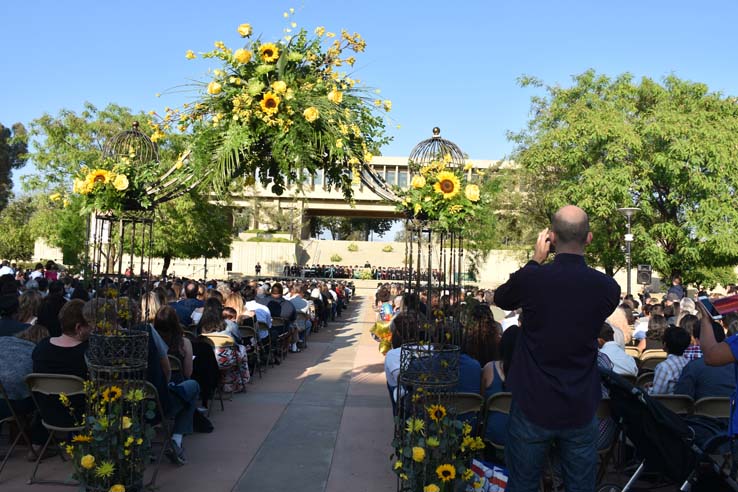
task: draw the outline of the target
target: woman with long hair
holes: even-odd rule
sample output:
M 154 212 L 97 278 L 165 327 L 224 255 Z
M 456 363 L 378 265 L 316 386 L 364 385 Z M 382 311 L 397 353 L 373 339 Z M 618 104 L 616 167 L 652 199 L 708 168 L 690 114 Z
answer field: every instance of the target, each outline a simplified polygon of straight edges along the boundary
M 481 392 L 486 401 L 491 395 L 506 391 L 505 382 L 511 368 L 514 352 L 520 330 L 519 325 L 513 325 L 505 330 L 500 340 L 499 349 L 500 360 L 488 362 L 482 369 Z M 489 416 L 487 422 L 485 439 L 500 445 L 505 445 L 508 415 L 493 411 Z

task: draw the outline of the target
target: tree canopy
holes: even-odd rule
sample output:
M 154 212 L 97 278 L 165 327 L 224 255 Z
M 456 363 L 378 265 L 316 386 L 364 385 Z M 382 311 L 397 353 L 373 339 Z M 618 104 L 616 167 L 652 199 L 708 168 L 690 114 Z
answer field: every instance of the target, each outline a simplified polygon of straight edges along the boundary
M 616 209 L 635 206 L 640 209 L 633 222 L 633 263 L 648 263 L 663 276 L 681 274 L 686 282 L 725 281 L 726 268 L 738 264 L 738 198 L 734 192 L 738 187 L 738 100 L 709 90 L 706 85 L 668 76 L 661 83 L 646 77 L 637 82 L 629 73 L 612 78 L 590 71 L 575 77 L 572 87 L 546 86 L 532 78 L 521 78 L 521 85 L 542 88 L 546 94 L 532 98 L 531 118 L 526 129 L 510 136 L 517 146 L 514 158 L 521 168 L 525 185 L 525 214 L 543 227 L 547 224 L 551 213 L 566 203 L 576 203 L 588 212 L 595 239 L 589 249 L 589 260 L 612 274 L 624 264 L 623 241 L 626 220 Z
M 26 163 L 27 141 L 27 133 L 25 127 L 20 123 L 15 123 L 12 128 L 8 128 L 0 124 L 0 211 L 7 205 L 12 193 L 13 184 L 12 179 L 12 170 L 22 167 Z

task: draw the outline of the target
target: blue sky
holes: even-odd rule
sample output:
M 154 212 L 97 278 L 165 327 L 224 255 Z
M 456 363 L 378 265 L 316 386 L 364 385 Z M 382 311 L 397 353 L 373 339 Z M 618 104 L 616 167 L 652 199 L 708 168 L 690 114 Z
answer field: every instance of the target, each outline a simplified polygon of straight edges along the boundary
M 62 108 L 79 110 L 85 100 L 101 107 L 112 101 L 136 110 L 161 110 L 166 106 L 176 106 L 194 97 L 194 93 L 155 95 L 194 80 L 207 80 L 207 69 L 218 67 L 213 60 L 185 60 L 185 50 L 209 51 L 217 39 L 234 48 L 241 42 L 235 27 L 249 21 L 265 39 L 279 39 L 288 23 L 281 14 L 292 6 L 297 13 L 290 19 L 311 30 L 320 24 L 333 31 L 358 31 L 368 42 L 367 52 L 358 56 L 356 76 L 394 102 L 389 131 L 395 140 L 382 151 L 386 155 L 407 155 L 417 142 L 430 136 L 430 129 L 436 125 L 474 159 L 502 159 L 513 150 L 505 132 L 521 130 L 527 120 L 532 89 L 520 89 L 515 79 L 523 74 L 533 75 L 550 84 L 570 85 L 571 76 L 592 68 L 612 76 L 626 71 L 659 79 L 669 74 L 709 84 L 710 89 L 738 95 L 738 44 L 734 29 L 738 3 L 730 1 L 623 0 L 619 1 L 463 1 L 307 0 L 291 2 L 281 0 L 200 2 L 190 1 L 50 1 L 0 2 L 0 122 L 8 126 L 17 121 L 27 123 L 46 112 L 54 115 Z

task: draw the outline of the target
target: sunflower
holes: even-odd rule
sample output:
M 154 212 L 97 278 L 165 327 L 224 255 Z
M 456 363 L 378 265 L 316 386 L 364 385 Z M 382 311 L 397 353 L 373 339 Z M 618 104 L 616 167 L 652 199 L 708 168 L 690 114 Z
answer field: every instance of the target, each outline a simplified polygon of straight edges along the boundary
M 95 470 L 95 475 L 100 478 L 108 478 L 112 476 L 115 471 L 115 465 L 110 461 L 102 461 Z
M 439 479 L 445 482 L 452 480 L 456 477 L 456 471 L 453 465 L 449 464 L 441 464 L 436 469 L 436 473 Z
M 273 43 L 267 43 L 260 46 L 259 51 L 262 61 L 268 63 L 272 63 L 276 61 L 279 57 L 279 50 L 277 46 Z
M 427 407 L 427 411 L 431 419 L 436 422 L 439 422 L 446 416 L 447 412 L 443 405 L 438 404 L 436 405 L 432 405 L 429 407 Z
M 97 169 L 90 172 L 86 178 L 86 180 L 92 187 L 99 183 L 104 184 L 110 181 L 111 177 L 111 173 L 107 170 L 101 169 Z
M 103 402 L 114 402 L 122 396 L 122 389 L 116 386 L 111 386 L 103 391 L 102 398 Z
M 272 115 L 277 114 L 281 100 L 277 95 L 271 92 L 267 92 L 264 96 L 260 103 L 263 112 Z
M 88 443 L 92 442 L 93 438 L 89 435 L 78 434 L 78 435 L 73 436 L 72 441 L 73 443 L 77 443 L 81 442 Z
M 460 192 L 460 182 L 458 178 L 454 173 L 447 171 L 442 171 L 437 174 L 436 178 L 436 182 L 434 185 L 435 192 L 442 195 L 445 200 L 449 200 L 455 197 Z
M 475 184 L 468 184 L 465 188 L 465 194 L 466 198 L 473 202 L 479 201 L 480 197 L 480 191 L 479 187 Z

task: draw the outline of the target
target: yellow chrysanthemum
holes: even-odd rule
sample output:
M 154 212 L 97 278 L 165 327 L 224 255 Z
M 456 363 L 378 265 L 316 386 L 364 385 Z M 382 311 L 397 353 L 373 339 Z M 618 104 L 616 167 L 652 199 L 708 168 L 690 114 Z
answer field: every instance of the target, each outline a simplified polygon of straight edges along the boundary
M 192 59 L 196 58 L 196 57 L 195 53 L 191 50 L 187 50 L 185 56 L 188 59 Z
M 279 50 L 277 46 L 273 43 L 264 43 L 259 49 L 260 57 L 262 61 L 268 63 L 272 63 L 276 61 L 279 57 Z
M 464 481 L 469 481 L 474 475 L 474 473 L 471 469 L 467 468 L 464 472 L 461 477 Z
M 68 397 L 65 393 L 60 393 L 58 398 L 63 406 L 68 407 L 72 404 L 71 403 Z
M 339 91 L 335 89 L 333 89 L 328 93 L 327 97 L 329 101 L 335 104 L 339 104 L 342 102 L 343 96 L 342 92 Z
M 136 390 L 131 390 L 127 393 L 126 398 L 127 400 L 132 401 L 138 402 L 143 400 L 144 398 L 144 393 L 142 389 L 134 389 Z
M 427 485 L 423 488 L 423 492 L 440 492 L 440 488 L 435 484 L 428 484 L 430 485 Z
M 449 200 L 455 197 L 460 192 L 460 182 L 458 178 L 454 173 L 447 171 L 442 171 L 437 174 L 436 179 L 437 181 L 434 185 L 435 192 L 442 195 L 445 200 Z
M 438 404 L 436 405 L 432 405 L 429 407 L 427 407 L 427 411 L 430 418 L 435 422 L 439 422 L 446 416 L 447 412 L 443 405 Z
M 82 194 L 84 189 L 84 181 L 80 179 L 74 179 L 73 184 L 73 192 L 75 193 Z
M 440 445 L 440 441 L 437 437 L 433 436 L 431 436 L 427 438 L 426 443 L 428 447 L 434 448 L 439 446 Z
M 131 418 L 127 416 L 123 416 L 122 419 L 122 428 L 125 430 L 129 429 L 132 425 L 133 423 Z
M 126 489 L 124 485 L 122 484 L 116 484 L 112 486 L 111 486 L 108 492 L 126 492 Z
M 322 37 L 324 35 L 325 31 L 325 27 L 321 26 L 320 26 L 316 28 L 314 32 L 318 37 Z
M 280 80 L 279 80 L 272 82 L 271 86 L 275 93 L 280 94 L 284 94 L 287 90 L 287 85 L 284 81 Z
M 207 89 L 207 93 L 212 95 L 216 95 L 220 93 L 222 91 L 222 87 L 221 84 L 215 81 L 212 81 L 208 84 Z
M 251 61 L 253 54 L 250 50 L 242 49 L 244 48 L 239 48 L 234 52 L 233 56 L 235 60 L 242 64 L 245 64 Z
M 112 476 L 115 471 L 115 466 L 112 461 L 102 461 L 100 465 L 95 469 L 95 475 L 100 478 L 108 478 Z
M 471 434 L 472 427 L 471 426 L 471 425 L 465 422 L 464 423 L 462 427 L 462 434 L 465 436 L 467 436 Z
M 409 418 L 406 423 L 406 428 L 407 432 L 411 433 L 416 432 L 421 432 L 424 428 L 424 421 L 420 419 L 414 418 Z
M 271 92 L 267 92 L 261 100 L 260 104 L 262 111 L 270 115 L 273 115 L 277 113 L 279 109 L 279 105 L 281 101 L 279 97 L 275 94 Z
M 49 196 L 50 201 L 55 202 L 60 200 L 61 198 L 61 194 L 59 193 L 54 193 Z
M 247 23 L 244 23 L 239 25 L 237 30 L 240 36 L 243 37 L 247 37 L 251 35 L 252 33 L 252 29 L 251 25 Z
M 73 456 L 74 450 L 74 446 L 70 445 L 66 445 L 65 447 L 65 451 L 68 456 Z
M 113 181 L 113 185 L 116 190 L 121 191 L 128 189 L 129 185 L 129 181 L 127 177 L 123 174 L 117 174 Z
M 78 442 L 88 443 L 92 442 L 93 439 L 91 435 L 87 435 L 79 434 L 74 436 L 73 435 L 72 442 L 75 443 L 80 443 Z
M 383 107 L 386 112 L 390 112 L 392 108 L 392 102 L 389 100 L 385 100 L 383 103 Z
M 306 108 L 303 113 L 303 115 L 306 120 L 307 121 L 311 123 L 318 119 L 320 115 L 319 110 L 316 108 L 311 106 L 311 107 Z
M 88 454 L 88 455 L 83 456 L 80 461 L 80 465 L 84 468 L 87 469 L 91 469 L 93 468 L 95 464 L 95 460 L 94 456 Z
M 473 202 L 479 201 L 480 197 L 480 191 L 479 187 L 475 184 L 468 184 L 465 188 L 465 195 L 467 199 Z
M 441 464 L 436 469 L 436 473 L 439 479 L 445 482 L 452 480 L 456 477 L 456 471 L 453 465 L 449 464 Z
M 455 214 L 459 212 L 463 209 L 462 205 L 458 204 L 453 204 L 449 209 L 449 213 L 451 214 Z
M 421 462 L 425 459 L 426 453 L 424 448 L 422 447 L 416 446 L 412 448 L 412 459 L 416 462 Z
M 419 175 L 414 175 L 411 181 L 411 184 L 414 189 L 418 189 L 424 187 L 426 184 L 426 180 L 423 176 Z

